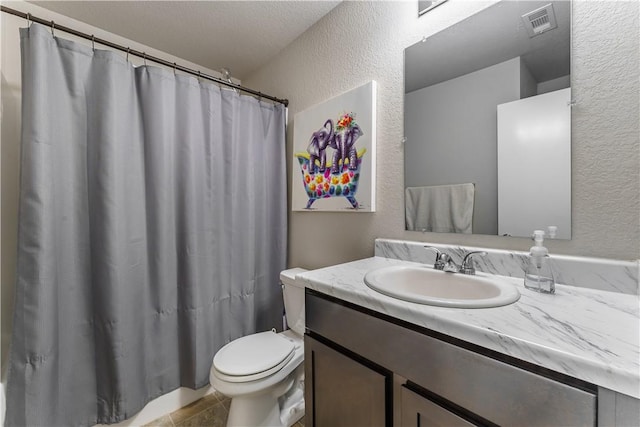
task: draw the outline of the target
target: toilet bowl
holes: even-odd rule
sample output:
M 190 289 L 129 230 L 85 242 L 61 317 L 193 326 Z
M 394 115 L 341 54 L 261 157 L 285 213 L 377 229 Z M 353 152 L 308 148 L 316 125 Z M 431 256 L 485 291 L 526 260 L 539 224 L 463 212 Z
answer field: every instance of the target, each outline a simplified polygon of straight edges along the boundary
M 210 374 L 210 382 L 213 388 L 232 399 L 227 422 L 228 427 L 264 426 L 289 427 L 304 415 L 304 348 L 303 344 L 304 324 L 304 286 L 296 282 L 295 275 L 307 270 L 296 268 L 283 271 L 280 275 L 283 291 L 287 323 L 291 329 L 278 333 L 271 331 L 257 333 L 234 340 L 219 350 L 214 357 Z

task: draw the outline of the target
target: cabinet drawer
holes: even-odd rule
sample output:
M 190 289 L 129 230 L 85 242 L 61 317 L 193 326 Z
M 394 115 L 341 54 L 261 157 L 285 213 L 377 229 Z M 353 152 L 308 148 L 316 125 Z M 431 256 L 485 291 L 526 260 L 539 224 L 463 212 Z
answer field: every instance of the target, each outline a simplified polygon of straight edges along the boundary
M 435 394 L 458 405 L 483 418 L 499 425 L 538 426 L 562 425 L 573 426 L 594 426 L 596 422 L 596 395 L 592 393 L 480 354 L 350 307 L 327 299 L 319 294 L 306 292 L 306 318 L 308 330 L 318 334 L 404 377 Z

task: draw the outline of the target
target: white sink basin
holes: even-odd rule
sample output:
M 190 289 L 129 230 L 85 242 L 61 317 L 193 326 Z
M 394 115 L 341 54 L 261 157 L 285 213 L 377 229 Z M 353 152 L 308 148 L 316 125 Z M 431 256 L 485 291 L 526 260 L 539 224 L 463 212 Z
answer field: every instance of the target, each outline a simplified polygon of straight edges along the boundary
M 505 281 L 480 273 L 476 275 L 466 275 L 458 273 L 449 273 L 422 266 L 392 266 L 369 271 L 364 278 L 365 284 L 372 289 L 383 294 L 402 300 L 423 304 L 446 307 L 459 308 L 479 308 L 496 307 L 511 304 L 520 299 L 520 294 L 516 287 Z

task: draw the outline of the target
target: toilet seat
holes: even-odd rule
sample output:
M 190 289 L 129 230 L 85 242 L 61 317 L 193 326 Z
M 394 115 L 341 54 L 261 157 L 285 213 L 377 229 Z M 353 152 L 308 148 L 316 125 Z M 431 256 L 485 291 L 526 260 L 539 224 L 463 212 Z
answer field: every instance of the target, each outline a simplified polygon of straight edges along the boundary
M 216 376 L 224 381 L 233 382 L 245 382 L 258 380 L 267 377 L 280 370 L 294 357 L 295 347 L 293 342 L 273 332 L 269 331 L 246 336 L 233 341 L 226 345 L 216 353 L 213 362 Z

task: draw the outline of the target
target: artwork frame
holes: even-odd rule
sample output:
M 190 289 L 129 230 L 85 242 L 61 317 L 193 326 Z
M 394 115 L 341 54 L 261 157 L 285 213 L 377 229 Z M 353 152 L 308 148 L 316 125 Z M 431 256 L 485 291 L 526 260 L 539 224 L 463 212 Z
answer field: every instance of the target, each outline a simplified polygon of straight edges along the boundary
M 376 144 L 376 81 L 371 81 L 298 113 L 294 117 L 292 173 L 292 210 L 312 212 L 375 212 Z

